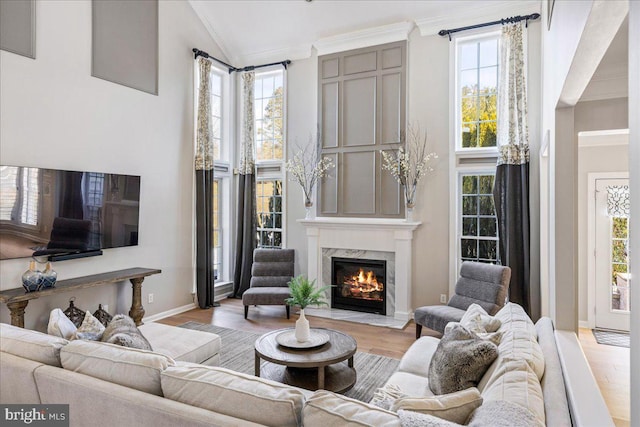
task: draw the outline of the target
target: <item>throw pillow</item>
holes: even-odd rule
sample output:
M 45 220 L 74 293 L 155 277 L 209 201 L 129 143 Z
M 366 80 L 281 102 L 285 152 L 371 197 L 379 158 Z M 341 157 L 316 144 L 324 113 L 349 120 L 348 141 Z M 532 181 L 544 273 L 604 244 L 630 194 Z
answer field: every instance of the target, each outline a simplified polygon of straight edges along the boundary
M 134 321 L 128 316 L 121 314 L 117 314 L 111 321 L 107 327 L 102 337 L 101 341 L 128 347 L 152 351 L 151 345 L 136 326 Z
M 75 333 L 73 334 L 72 339 L 83 339 L 88 340 L 99 341 L 105 329 L 104 325 L 102 325 L 98 319 L 96 319 L 87 309 L 84 319 L 82 323 Z
M 471 427 L 482 427 L 486 426 L 499 427 L 511 427 L 515 426 L 522 427 L 542 427 L 543 425 L 536 418 L 532 412 L 520 405 L 506 401 L 497 400 L 495 401 L 488 401 L 472 413 L 467 425 Z
M 391 407 L 391 411 L 408 410 L 425 414 L 429 414 L 446 420 L 461 424 L 465 424 L 472 412 L 482 404 L 483 399 L 477 388 L 474 387 L 456 392 L 438 396 L 423 397 L 419 398 L 409 397 L 401 398 L 396 400 Z
M 489 333 L 498 331 L 501 325 L 501 321 L 493 316 L 490 316 L 480 305 L 473 303 L 468 307 L 460 321 L 461 325 L 470 331 L 476 333 Z
M 498 332 L 484 333 L 475 333 L 480 339 L 487 340 L 493 343 L 498 347 L 501 343 L 504 332 L 502 331 L 496 331 Z M 455 322 L 449 322 L 445 328 L 445 333 L 451 329 L 455 325 L 461 325 L 461 323 Z
M 428 373 L 429 387 L 434 394 L 446 394 L 476 386 L 486 371 L 498 355 L 498 350 L 496 345 L 489 341 L 483 340 L 460 325 L 454 325 L 442 338 L 431 360 Z
M 64 313 L 61 309 L 58 308 L 51 311 L 48 324 L 47 330 L 47 334 L 67 339 L 71 339 L 71 338 L 78 328 L 73 323 Z
M 396 399 L 400 399 L 408 396 L 395 384 L 388 384 L 383 387 L 376 390 L 372 399 L 370 402 L 370 404 L 374 405 L 386 410 L 390 410 Z
M 400 423 L 402 427 L 460 427 L 461 425 L 430 415 L 406 410 L 401 410 L 397 412 L 400 419 Z

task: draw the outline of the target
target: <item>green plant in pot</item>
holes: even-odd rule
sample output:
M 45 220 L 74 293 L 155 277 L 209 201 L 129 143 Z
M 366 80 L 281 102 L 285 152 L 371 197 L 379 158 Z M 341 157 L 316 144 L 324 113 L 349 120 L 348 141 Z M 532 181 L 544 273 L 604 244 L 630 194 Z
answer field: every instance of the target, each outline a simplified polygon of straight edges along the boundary
M 286 304 L 290 306 L 299 306 L 301 310 L 299 318 L 296 322 L 295 333 L 295 337 L 297 341 L 302 343 L 310 340 L 310 330 L 309 323 L 305 316 L 304 310 L 307 306 L 312 305 L 318 306 L 328 304 L 325 300 L 326 296 L 326 291 L 332 286 L 326 286 L 316 289 L 315 280 L 310 281 L 305 275 L 299 275 L 291 280 L 288 284 L 290 291 L 291 297 L 285 300 Z

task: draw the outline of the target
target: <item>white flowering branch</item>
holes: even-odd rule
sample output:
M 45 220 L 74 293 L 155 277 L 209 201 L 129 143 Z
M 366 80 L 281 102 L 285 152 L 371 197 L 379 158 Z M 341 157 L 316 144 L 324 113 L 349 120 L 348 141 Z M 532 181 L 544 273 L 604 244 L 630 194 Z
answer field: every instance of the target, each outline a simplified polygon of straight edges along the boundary
M 382 168 L 390 172 L 393 177 L 404 187 L 405 199 L 407 207 L 412 208 L 415 203 L 416 190 L 418 182 L 429 172 L 434 171 L 429 163 L 434 159 L 439 158 L 435 152 L 427 153 L 427 135 L 422 133 L 419 126 L 415 126 L 409 125 L 406 133 L 401 133 L 401 142 L 404 146 L 396 150 L 388 151 L 381 151 L 383 162 Z
M 314 187 L 318 179 L 322 178 L 327 175 L 329 169 L 335 166 L 329 157 L 319 158 L 319 137 L 315 145 L 311 143 L 312 137 L 309 138 L 310 143 L 303 148 L 296 144 L 296 153 L 293 158 L 287 161 L 285 167 L 287 171 L 292 175 L 288 180 L 298 183 L 302 188 L 305 199 L 305 206 L 310 207 L 312 203 L 311 199 Z

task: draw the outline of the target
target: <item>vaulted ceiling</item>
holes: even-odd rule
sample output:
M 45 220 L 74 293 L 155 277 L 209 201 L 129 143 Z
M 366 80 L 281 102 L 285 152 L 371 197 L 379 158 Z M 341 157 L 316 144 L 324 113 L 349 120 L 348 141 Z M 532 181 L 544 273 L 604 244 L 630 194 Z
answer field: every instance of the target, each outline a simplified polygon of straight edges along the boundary
M 309 57 L 313 46 L 324 39 L 355 32 L 361 32 L 398 23 L 407 23 L 411 26 L 418 25 L 422 34 L 434 34 L 440 29 L 466 25 L 527 13 L 540 12 L 540 0 L 481 0 L 457 0 L 453 1 L 431 0 L 414 1 L 400 0 L 312 0 L 188 0 L 214 39 L 220 46 L 228 60 L 235 66 L 241 66 L 290 59 L 294 60 Z

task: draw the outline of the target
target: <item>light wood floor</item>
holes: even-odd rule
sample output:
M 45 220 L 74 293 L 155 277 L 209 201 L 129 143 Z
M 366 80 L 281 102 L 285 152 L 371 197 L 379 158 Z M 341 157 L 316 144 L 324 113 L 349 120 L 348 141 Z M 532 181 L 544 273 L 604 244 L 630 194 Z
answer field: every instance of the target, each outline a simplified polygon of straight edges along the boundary
M 581 328 L 579 335 L 580 342 L 612 416 L 617 426 L 629 426 L 630 410 L 629 349 L 597 344 L 590 330 Z M 284 306 L 270 306 L 250 307 L 248 320 L 244 319 L 243 307 L 241 301 L 236 299 L 223 300 L 220 307 L 204 310 L 196 309 L 161 320 L 160 322 L 171 325 L 178 325 L 191 321 L 239 330 L 262 333 L 279 328 L 294 326 L 297 316 L 292 313 L 291 319 L 287 320 Z M 314 327 L 323 327 L 335 329 L 347 333 L 356 339 L 360 351 L 399 359 L 415 340 L 415 327 L 411 321 L 403 330 L 392 329 L 308 316 Z M 430 331 L 423 328 L 423 336 Z

